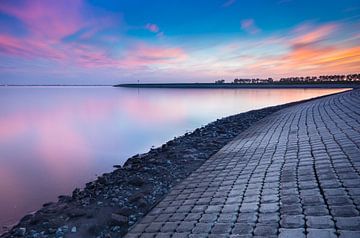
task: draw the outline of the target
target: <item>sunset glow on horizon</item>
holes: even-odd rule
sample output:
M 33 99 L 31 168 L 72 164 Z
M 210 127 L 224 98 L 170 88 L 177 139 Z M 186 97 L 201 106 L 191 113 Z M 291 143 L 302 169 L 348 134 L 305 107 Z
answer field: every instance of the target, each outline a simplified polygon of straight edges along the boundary
M 0 84 L 108 84 L 140 82 L 210 82 L 222 78 L 230 80 L 236 77 L 248 78 L 263 77 L 314 76 L 325 74 L 337 74 L 360 73 L 360 5 L 358 0 L 303 1 L 289 0 L 244 1 L 238 0 L 191 1 L 183 0 L 164 1 L 126 0 L 115 1 L 83 0 L 1 0 L 0 8 Z

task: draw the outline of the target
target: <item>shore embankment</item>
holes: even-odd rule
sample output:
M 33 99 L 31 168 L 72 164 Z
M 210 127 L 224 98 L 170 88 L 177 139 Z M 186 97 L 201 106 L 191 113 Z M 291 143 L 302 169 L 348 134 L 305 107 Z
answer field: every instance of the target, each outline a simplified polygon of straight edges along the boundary
M 220 119 L 168 142 L 157 148 L 151 149 L 148 153 L 134 156 L 128 159 L 124 166 L 116 166 L 113 172 L 104 174 L 94 181 L 87 183 L 84 189 L 75 189 L 71 196 L 60 196 L 57 202 L 44 204 L 43 208 L 22 218 L 19 223 L 0 237 L 115 237 L 121 237 L 133 225 L 149 211 L 177 184 L 198 168 L 210 157 L 244 130 L 265 117 L 280 110 L 309 100 L 255 110 Z
M 295 83 L 285 83 L 277 82 L 275 83 L 222 83 L 169 83 L 150 83 L 128 84 L 122 84 L 114 85 L 114 87 L 137 88 L 170 88 L 193 89 L 211 89 L 215 88 L 222 89 L 235 89 L 239 88 L 242 89 L 246 88 L 251 89 L 299 89 L 316 88 L 320 89 L 321 88 L 325 89 L 332 88 L 360 88 L 360 82 L 349 83 L 351 82 L 317 83 L 301 83 L 303 82 Z

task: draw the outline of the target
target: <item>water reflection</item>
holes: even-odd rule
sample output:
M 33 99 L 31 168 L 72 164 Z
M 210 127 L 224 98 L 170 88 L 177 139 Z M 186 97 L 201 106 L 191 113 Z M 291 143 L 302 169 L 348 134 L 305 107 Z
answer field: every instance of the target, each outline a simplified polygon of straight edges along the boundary
M 25 87 L 13 88 L 0 88 L 0 204 L 0 226 L 12 223 L 28 212 L 40 207 L 42 203 L 56 199 L 57 195 L 68 193 L 92 179 L 98 174 L 112 170 L 113 164 L 121 164 L 132 154 L 145 152 L 153 145 L 157 146 L 175 136 L 219 118 L 233 114 L 259 108 L 337 92 L 342 90 L 328 89 L 258 89 L 211 90 L 197 89 L 145 89 L 141 90 L 116 88 L 23 88 Z

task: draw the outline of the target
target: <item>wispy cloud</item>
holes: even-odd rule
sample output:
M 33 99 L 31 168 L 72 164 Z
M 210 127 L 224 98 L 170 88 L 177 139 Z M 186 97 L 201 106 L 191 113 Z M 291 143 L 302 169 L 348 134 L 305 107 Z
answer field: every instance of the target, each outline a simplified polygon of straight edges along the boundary
M 251 34 L 255 34 L 260 32 L 262 30 L 256 26 L 254 19 L 245 19 L 241 21 L 240 26 L 241 24 L 241 29 L 242 29 L 247 32 Z
M 236 3 L 236 0 L 226 0 L 228 1 L 224 2 L 222 6 L 224 7 L 228 7 Z

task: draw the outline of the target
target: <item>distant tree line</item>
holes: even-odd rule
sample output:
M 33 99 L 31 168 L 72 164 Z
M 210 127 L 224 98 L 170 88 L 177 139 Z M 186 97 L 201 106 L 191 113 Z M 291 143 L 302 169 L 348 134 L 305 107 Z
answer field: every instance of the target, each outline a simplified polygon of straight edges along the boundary
M 317 76 L 295 77 L 282 78 L 277 82 L 290 83 L 294 83 L 292 82 L 299 83 L 297 82 L 303 83 L 301 82 L 308 83 L 318 83 L 339 82 L 360 82 L 360 74 L 349 74 L 347 75 L 324 75 L 317 77 Z M 255 84 L 259 83 L 263 84 L 268 83 L 274 83 L 274 82 L 273 78 L 262 79 L 258 78 L 248 79 L 235 78 L 231 83 L 236 84 Z M 224 84 L 226 80 L 222 79 L 221 80 L 217 80 L 216 79 L 215 84 Z
M 300 77 L 294 77 L 282 78 L 281 77 L 280 82 L 307 82 L 311 83 L 320 82 L 359 82 L 360 80 L 360 74 L 349 74 L 347 75 L 323 75 L 318 77 L 314 76 Z
M 235 84 L 254 83 L 252 84 L 257 83 L 273 83 L 274 80 L 272 78 L 264 79 L 255 78 L 253 79 L 241 79 L 235 78 L 233 82 Z

